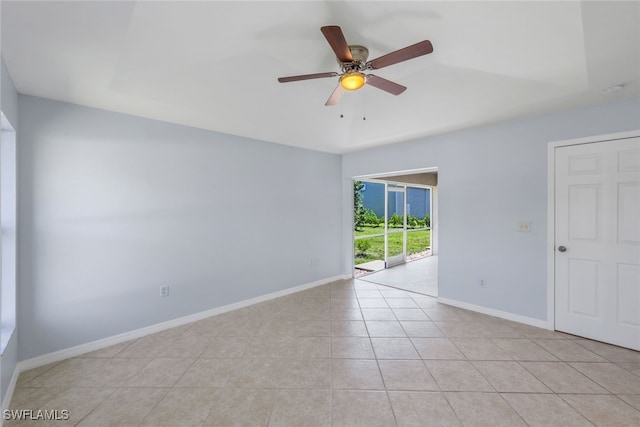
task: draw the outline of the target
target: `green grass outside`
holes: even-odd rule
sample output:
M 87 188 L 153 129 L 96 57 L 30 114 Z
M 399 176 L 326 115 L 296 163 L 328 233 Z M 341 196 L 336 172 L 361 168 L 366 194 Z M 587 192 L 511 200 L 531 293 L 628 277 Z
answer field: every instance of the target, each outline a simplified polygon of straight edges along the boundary
M 355 240 L 355 265 L 375 260 L 384 260 L 384 236 L 379 236 Z M 407 234 L 407 255 L 424 251 L 430 246 L 430 230 L 413 231 L 409 230 Z M 389 251 L 390 255 L 399 254 L 402 252 L 402 233 L 389 233 Z M 360 236 L 376 234 L 384 232 L 384 227 L 364 227 L 364 229 L 355 233 L 356 236 Z
M 359 230 L 360 231 L 355 231 L 355 236 L 371 235 L 376 234 L 380 234 L 384 233 L 384 227 L 385 226 L 381 225 L 377 227 L 366 226 Z
M 384 226 L 383 224 L 376 227 L 369 226 L 365 226 L 361 228 L 361 230 L 355 232 L 354 234 L 356 237 L 366 235 L 383 234 L 384 232 Z M 400 231 L 402 229 L 401 227 L 393 228 L 395 227 L 390 227 L 390 231 L 396 230 Z M 408 230 L 411 231 L 411 227 L 408 227 Z

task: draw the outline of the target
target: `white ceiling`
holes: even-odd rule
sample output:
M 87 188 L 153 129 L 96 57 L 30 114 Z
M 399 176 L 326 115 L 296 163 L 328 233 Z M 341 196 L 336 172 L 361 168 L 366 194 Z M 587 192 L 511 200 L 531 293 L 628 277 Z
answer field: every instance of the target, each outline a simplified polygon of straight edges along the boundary
M 335 153 L 345 153 L 370 147 L 569 107 L 597 104 L 640 95 L 640 2 L 517 1 L 427 2 L 334 1 L 258 2 L 116 1 L 34 2 L 2 1 L 2 53 L 15 83 L 21 93 L 269 141 Z M 341 25 L 348 43 L 368 46 L 371 59 L 428 38 L 435 48 L 432 54 L 376 71 L 377 75 L 409 87 L 398 97 L 369 86 L 345 94 L 337 107 L 323 106 L 337 83 L 337 77 L 280 84 L 276 77 L 339 70 L 335 57 L 319 29 L 325 25 Z M 601 93 L 603 88 L 624 83 L 624 90 L 606 97 Z

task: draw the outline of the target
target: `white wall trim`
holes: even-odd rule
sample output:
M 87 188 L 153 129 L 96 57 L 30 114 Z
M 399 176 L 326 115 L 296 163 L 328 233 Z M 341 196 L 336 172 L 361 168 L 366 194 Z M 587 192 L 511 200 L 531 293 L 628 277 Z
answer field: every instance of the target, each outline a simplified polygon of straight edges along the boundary
M 426 168 L 411 169 L 398 171 L 389 172 L 377 173 L 362 175 L 355 176 L 351 177 L 351 180 L 363 180 L 370 179 L 381 178 L 389 176 L 397 176 L 417 174 L 424 173 L 437 172 L 439 168 L 435 167 L 430 167 Z
M 17 382 L 18 377 L 20 373 L 19 368 L 18 370 L 17 366 L 12 375 L 9 385 L 8 385 L 6 393 L 2 402 L 2 411 L 4 415 L 4 410 L 8 410 Z M 4 424 L 4 417 L 0 417 L 0 427 Z
M 640 130 L 630 131 L 564 140 L 549 142 L 547 149 L 547 173 L 548 179 L 547 186 L 548 190 L 547 205 L 547 323 L 546 329 L 555 330 L 555 149 L 559 147 L 592 143 L 638 137 L 640 136 Z
M 472 304 L 461 301 L 446 298 L 438 297 L 438 302 L 448 305 L 484 314 L 496 317 L 541 328 L 548 329 L 546 321 L 542 320 L 519 315 L 499 310 L 477 305 Z
M 547 290 L 547 329 L 555 330 L 555 253 L 555 161 L 555 146 L 553 142 L 548 145 L 547 160 L 547 171 L 548 175 L 547 192 Z
M 143 337 L 154 333 L 200 320 L 213 316 L 249 306 L 330 283 L 336 281 L 350 279 L 349 275 L 338 275 L 264 295 L 193 314 L 138 329 L 121 334 L 39 356 L 18 362 L 14 375 L 28 370 L 104 348 L 134 339 Z M 12 396 L 8 391 L 7 396 Z

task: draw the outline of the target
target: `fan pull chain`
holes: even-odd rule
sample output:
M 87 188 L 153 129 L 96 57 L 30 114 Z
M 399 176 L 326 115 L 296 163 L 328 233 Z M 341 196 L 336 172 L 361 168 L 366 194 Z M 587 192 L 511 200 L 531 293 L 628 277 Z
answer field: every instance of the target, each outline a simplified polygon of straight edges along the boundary
M 366 121 L 366 96 L 364 93 L 362 97 L 363 101 L 363 116 L 362 120 L 365 121 Z

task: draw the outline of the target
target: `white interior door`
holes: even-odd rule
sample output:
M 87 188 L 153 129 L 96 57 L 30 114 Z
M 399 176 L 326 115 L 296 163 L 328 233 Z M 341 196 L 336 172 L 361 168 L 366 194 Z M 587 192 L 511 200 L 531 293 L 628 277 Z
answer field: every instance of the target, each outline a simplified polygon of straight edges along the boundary
M 634 349 L 640 350 L 640 137 L 555 148 L 555 329 L 565 332 Z

